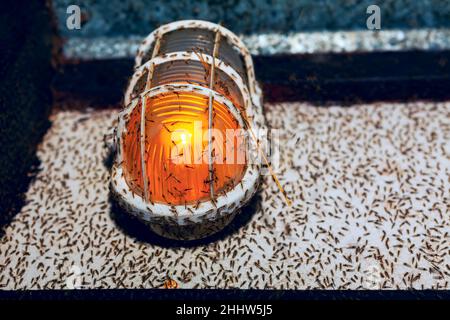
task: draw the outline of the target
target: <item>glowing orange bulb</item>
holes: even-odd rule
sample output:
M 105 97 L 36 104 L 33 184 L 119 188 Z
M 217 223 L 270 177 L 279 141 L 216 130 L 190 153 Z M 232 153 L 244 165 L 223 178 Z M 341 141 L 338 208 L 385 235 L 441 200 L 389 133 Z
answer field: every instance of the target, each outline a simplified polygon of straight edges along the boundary
M 208 160 L 208 98 L 200 94 L 189 92 L 179 92 L 160 95 L 146 99 L 145 154 L 144 152 L 145 172 L 148 182 L 148 201 L 174 205 L 189 204 L 210 198 L 210 168 Z M 241 128 L 226 106 L 214 100 L 213 105 L 214 109 L 213 126 L 214 131 L 213 148 L 214 152 L 213 171 L 213 186 L 214 194 L 220 194 L 228 191 L 241 181 L 246 167 L 244 138 L 233 134 Z M 140 142 L 141 107 L 139 104 L 131 113 L 127 125 L 127 130 L 123 141 L 124 155 L 124 168 L 125 178 L 131 190 L 140 196 L 144 196 L 144 180 L 141 168 L 140 151 Z

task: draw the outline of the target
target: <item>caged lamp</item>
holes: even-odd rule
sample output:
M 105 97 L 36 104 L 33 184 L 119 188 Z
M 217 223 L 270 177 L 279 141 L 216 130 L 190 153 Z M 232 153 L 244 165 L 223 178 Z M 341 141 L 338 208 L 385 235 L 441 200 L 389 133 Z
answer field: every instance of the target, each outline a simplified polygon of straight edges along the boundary
M 248 50 L 237 36 L 223 26 L 205 21 L 187 20 L 174 22 L 160 27 L 147 36 L 139 48 L 135 61 L 135 71 L 130 80 L 124 96 L 125 107 L 119 114 L 117 127 L 114 134 L 115 158 L 111 174 L 111 190 L 118 203 L 129 213 L 146 223 L 155 233 L 168 238 L 187 240 L 203 238 L 224 228 L 251 198 L 258 188 L 262 167 L 258 161 L 250 161 L 258 158 L 259 141 L 254 132 L 265 128 L 261 91 L 256 81 L 252 59 Z

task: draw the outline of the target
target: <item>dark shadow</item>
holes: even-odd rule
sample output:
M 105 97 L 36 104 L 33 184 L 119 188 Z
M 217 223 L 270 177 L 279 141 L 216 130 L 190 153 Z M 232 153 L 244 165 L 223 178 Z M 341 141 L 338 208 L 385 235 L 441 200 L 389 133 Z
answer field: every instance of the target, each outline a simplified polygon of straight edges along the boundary
M 34 156 L 29 159 L 31 165 L 27 172 L 22 173 L 22 175 L 16 178 L 16 184 L 11 192 L 11 196 L 7 200 L 3 200 L 6 204 L 1 203 L 0 208 L 0 240 L 5 234 L 5 230 L 7 226 L 11 223 L 13 219 L 21 210 L 23 206 L 27 203 L 25 198 L 27 192 L 30 185 L 35 179 L 38 173 L 41 171 L 40 166 L 40 161 L 35 154 Z
M 450 50 L 435 51 L 409 50 L 410 51 L 329 53 L 254 56 L 255 71 L 258 81 L 262 84 L 264 101 L 269 103 L 286 102 L 307 102 L 312 105 L 326 107 L 332 105 L 350 106 L 356 103 L 367 103 L 391 101 L 401 102 L 422 100 L 429 101 L 445 101 L 450 99 L 450 62 Z M 131 75 L 134 61 L 130 58 L 78 61 L 66 61 L 57 75 L 54 82 L 55 91 L 64 102 L 81 100 L 86 102 L 70 104 L 70 108 L 77 108 L 85 106 L 87 101 L 96 108 L 107 108 L 116 107 L 121 104 L 123 91 Z
M 25 202 L 25 194 L 39 167 L 39 161 L 36 155 L 36 149 L 50 125 L 49 119 L 52 103 L 52 97 L 50 85 L 54 72 L 52 65 L 52 50 L 56 51 L 54 34 L 56 30 L 53 24 L 52 15 L 45 1 L 2 1 L 0 5 L 0 41 L 2 48 L 0 56 L 0 122 L 1 126 L 0 145 L 2 149 L 0 156 L 0 237 L 2 237 L 5 229 L 20 211 Z
M 169 248 L 180 247 L 189 247 L 204 246 L 216 241 L 221 240 L 235 233 L 240 229 L 244 227 L 250 222 L 253 215 L 260 208 L 261 198 L 258 192 L 250 201 L 247 205 L 242 208 L 240 213 L 222 230 L 212 235 L 202 239 L 186 241 L 175 240 L 162 237 L 151 231 L 147 225 L 122 209 L 110 194 L 111 212 L 109 213 L 119 229 L 128 235 L 134 238 L 138 241 Z
M 103 161 L 103 164 L 107 169 L 110 172 L 112 168 L 114 161 L 114 157 L 115 153 L 112 149 L 105 145 L 105 148 L 107 148 L 107 152 L 106 156 Z

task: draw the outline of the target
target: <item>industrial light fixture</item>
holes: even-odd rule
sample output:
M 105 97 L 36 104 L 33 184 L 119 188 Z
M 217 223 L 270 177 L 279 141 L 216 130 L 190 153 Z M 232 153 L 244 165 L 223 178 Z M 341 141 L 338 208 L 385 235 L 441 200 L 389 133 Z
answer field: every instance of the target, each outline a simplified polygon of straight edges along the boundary
M 119 203 L 130 213 L 147 223 L 154 232 L 166 237 L 185 240 L 205 237 L 223 228 L 250 199 L 257 189 L 261 174 L 261 163 L 250 159 L 258 159 L 258 141 L 255 132 L 265 127 L 265 120 L 263 115 L 261 91 L 256 82 L 252 59 L 248 50 L 237 36 L 222 26 L 205 21 L 188 20 L 175 22 L 160 27 L 145 38 L 138 51 L 135 62 L 135 70 L 124 96 L 125 108 L 120 112 L 115 136 L 116 154 L 111 180 L 112 191 Z

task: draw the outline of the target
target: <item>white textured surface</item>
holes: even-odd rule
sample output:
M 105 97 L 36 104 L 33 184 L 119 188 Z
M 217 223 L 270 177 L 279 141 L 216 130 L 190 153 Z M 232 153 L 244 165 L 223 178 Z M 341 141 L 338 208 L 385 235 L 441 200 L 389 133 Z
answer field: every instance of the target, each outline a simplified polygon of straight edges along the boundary
M 116 116 L 116 111 L 76 112 L 60 112 L 53 116 L 53 124 L 38 151 L 42 169 L 27 193 L 28 203 L 15 218 L 0 241 L 0 289 L 31 288 L 65 288 L 79 270 L 83 288 L 160 287 L 169 272 L 181 288 L 204 287 L 231 288 L 287 288 L 294 289 L 317 288 L 450 288 L 450 103 L 415 103 L 321 108 L 303 104 L 282 104 L 266 106 L 268 121 L 272 127 L 281 129 L 282 159 L 280 177 L 295 204 L 290 208 L 286 208 L 275 184 L 266 177 L 261 194 L 261 207 L 246 225 L 223 239 L 196 247 L 165 248 L 153 243 L 140 242 L 123 232 L 112 219 L 108 199 L 108 172 L 103 163 L 106 153 L 103 143 L 103 135 Z

